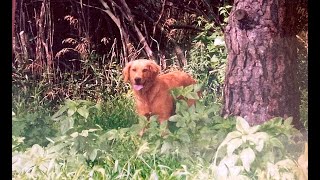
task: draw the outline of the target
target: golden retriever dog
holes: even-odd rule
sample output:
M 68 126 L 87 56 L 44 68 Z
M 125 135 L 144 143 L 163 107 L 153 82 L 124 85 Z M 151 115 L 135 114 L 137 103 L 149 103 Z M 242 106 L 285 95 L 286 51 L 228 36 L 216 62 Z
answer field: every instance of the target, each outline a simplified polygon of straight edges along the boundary
M 196 82 L 190 75 L 186 73 L 181 71 L 177 71 L 171 72 L 164 74 L 159 75 L 161 68 L 154 61 L 145 59 L 138 59 L 128 63 L 123 70 L 124 81 L 127 82 L 129 81 L 133 90 L 137 113 L 144 116 L 148 118 L 153 115 L 158 115 L 158 121 L 161 123 L 169 118 L 174 112 L 174 99 L 169 91 L 173 88 L 195 84 Z

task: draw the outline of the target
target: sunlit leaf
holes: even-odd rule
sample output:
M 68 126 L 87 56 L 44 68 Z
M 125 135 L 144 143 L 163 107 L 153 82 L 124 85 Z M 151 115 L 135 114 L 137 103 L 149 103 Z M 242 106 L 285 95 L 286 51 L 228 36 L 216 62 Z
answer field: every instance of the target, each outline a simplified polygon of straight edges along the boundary
M 273 164 L 268 162 L 267 165 L 267 178 L 270 179 L 280 179 L 280 175 L 279 170 L 277 166 Z
M 80 115 L 86 119 L 87 119 L 89 115 L 89 111 L 86 106 L 84 106 L 79 108 L 78 107 L 77 111 Z
M 92 161 L 94 161 L 96 159 L 97 155 L 98 149 L 93 149 L 89 155 L 89 159 Z
M 78 137 L 79 133 L 77 132 L 75 132 L 70 135 L 70 136 L 74 138 Z
M 247 121 L 243 118 L 239 116 L 236 118 L 236 129 L 242 133 L 244 134 L 247 133 L 250 127 Z
M 87 130 L 83 130 L 79 135 L 83 136 L 84 137 L 88 137 L 89 133 L 89 131 Z
M 164 153 L 165 153 L 169 152 L 172 148 L 172 144 L 168 142 L 164 142 L 162 146 L 161 147 L 161 151 L 159 152 Z
M 69 106 L 69 110 L 68 108 L 67 113 L 69 117 L 73 115 L 77 110 L 78 109 L 74 106 L 70 107 Z
M 61 120 L 60 129 L 62 134 L 65 134 L 69 129 L 73 128 L 74 122 L 74 121 L 73 117 L 67 117 L 67 118 L 62 121 Z
M 57 118 L 63 114 L 68 108 L 66 105 L 64 106 L 63 106 L 51 117 L 53 120 L 57 120 Z M 60 120 L 59 118 L 58 120 Z
M 114 129 L 110 130 L 105 134 L 108 136 L 108 140 L 118 139 L 117 138 L 119 137 L 118 131 Z
M 235 138 L 237 138 L 241 136 L 242 134 L 238 131 L 234 131 L 229 133 L 228 134 L 227 136 L 221 144 L 221 146 L 225 145 L 226 144 L 231 140 Z
M 242 162 L 243 166 L 248 173 L 250 171 L 250 167 L 251 163 L 255 160 L 256 157 L 254 152 L 251 148 L 247 148 L 243 150 L 242 151 L 240 154 L 240 158 Z
M 227 143 L 227 155 L 230 156 L 231 156 L 235 149 L 239 148 L 243 142 L 242 139 L 238 138 L 235 138 L 231 140 Z

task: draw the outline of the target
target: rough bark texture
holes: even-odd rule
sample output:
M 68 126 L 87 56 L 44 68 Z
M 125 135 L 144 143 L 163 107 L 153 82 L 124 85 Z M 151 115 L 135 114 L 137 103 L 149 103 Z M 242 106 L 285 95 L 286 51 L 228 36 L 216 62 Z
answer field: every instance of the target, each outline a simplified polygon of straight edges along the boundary
M 226 28 L 225 35 L 226 43 L 228 51 L 228 58 L 224 91 L 224 106 L 222 112 L 223 116 L 236 115 L 245 118 L 251 125 L 263 123 L 273 117 L 282 117 L 286 118 L 291 116 L 294 118 L 293 122 L 296 127 L 301 128 L 302 126 L 299 120 L 299 106 L 300 100 L 298 86 L 296 79 L 297 67 L 297 60 L 296 41 L 294 29 L 294 18 L 291 13 L 295 4 L 281 0 L 235 0 L 233 8 L 229 18 L 229 23 Z

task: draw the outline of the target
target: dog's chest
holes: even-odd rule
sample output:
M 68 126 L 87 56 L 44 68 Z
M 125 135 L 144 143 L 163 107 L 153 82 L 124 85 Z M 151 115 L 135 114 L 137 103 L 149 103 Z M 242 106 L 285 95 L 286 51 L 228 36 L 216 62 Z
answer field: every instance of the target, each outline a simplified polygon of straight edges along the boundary
M 168 90 L 164 91 L 162 89 L 162 91 L 155 89 L 153 90 L 155 91 L 151 91 L 143 93 L 136 94 L 136 101 L 140 114 L 158 114 L 165 109 L 170 109 L 172 108 L 171 105 L 173 102 L 172 96 Z

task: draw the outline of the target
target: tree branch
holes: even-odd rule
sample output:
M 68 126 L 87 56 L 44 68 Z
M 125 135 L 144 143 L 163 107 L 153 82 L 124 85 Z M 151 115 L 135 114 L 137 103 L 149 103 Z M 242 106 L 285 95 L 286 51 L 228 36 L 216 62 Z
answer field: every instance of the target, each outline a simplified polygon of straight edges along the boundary
M 140 42 L 141 43 L 142 43 L 145 50 L 149 59 L 155 59 L 153 55 L 153 53 L 150 47 L 146 41 L 145 38 L 139 29 L 134 21 L 133 15 L 132 15 L 131 11 L 125 1 L 126 0 L 120 0 L 124 8 L 125 12 L 121 11 L 119 12 L 124 13 L 125 13 L 124 16 L 133 26 L 137 36 Z
M 101 10 L 107 13 L 109 16 L 114 22 L 117 26 L 120 32 L 121 39 L 122 41 L 123 51 L 125 62 L 128 62 L 128 47 L 130 43 L 129 44 L 129 39 L 128 35 L 122 26 L 119 18 L 117 17 L 112 13 L 110 8 L 107 3 L 102 0 L 100 0 L 101 4 L 105 7 L 106 10 Z

